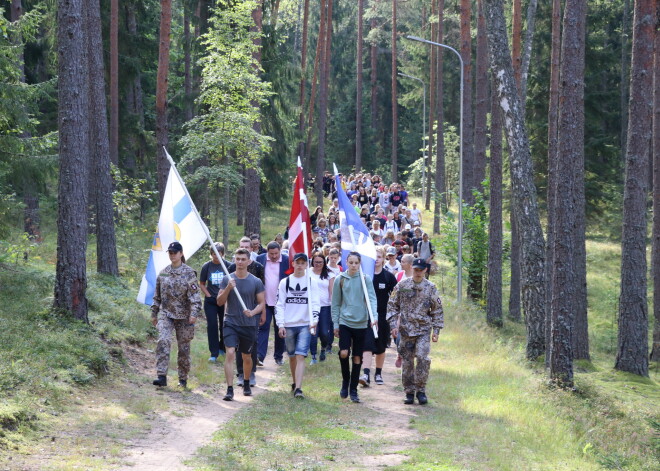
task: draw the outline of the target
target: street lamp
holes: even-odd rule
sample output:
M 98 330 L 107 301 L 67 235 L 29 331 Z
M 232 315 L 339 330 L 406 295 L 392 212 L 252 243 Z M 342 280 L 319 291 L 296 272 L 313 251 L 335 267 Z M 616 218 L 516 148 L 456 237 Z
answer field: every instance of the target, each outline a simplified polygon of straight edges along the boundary
M 409 40 L 421 42 L 448 49 L 455 53 L 459 59 L 461 67 L 460 68 L 460 147 L 459 170 L 459 187 L 458 242 L 458 264 L 457 287 L 457 301 L 460 303 L 462 299 L 462 257 L 463 235 L 463 221 L 462 210 L 463 188 L 463 180 L 462 176 L 463 172 L 463 104 L 464 82 L 464 64 L 460 53 L 450 46 L 424 39 L 419 37 L 409 35 L 404 37 Z M 442 123 L 437 124 L 442 125 Z
M 426 135 L 425 137 L 426 129 L 426 83 L 419 78 L 403 73 L 399 72 L 398 75 L 412 79 L 420 82 L 423 86 L 423 130 L 422 134 L 423 152 L 423 162 L 422 185 L 422 197 L 425 202 L 426 199 L 426 187 L 425 183 L 426 177 L 427 157 L 426 148 Z

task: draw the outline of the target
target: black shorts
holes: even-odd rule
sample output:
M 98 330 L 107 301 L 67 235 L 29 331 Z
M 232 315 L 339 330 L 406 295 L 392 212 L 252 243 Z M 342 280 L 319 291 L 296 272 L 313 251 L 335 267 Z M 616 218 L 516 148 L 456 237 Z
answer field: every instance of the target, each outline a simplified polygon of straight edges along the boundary
M 369 327 L 366 331 L 363 351 L 370 352 L 377 355 L 380 354 L 385 353 L 387 347 L 387 343 L 390 336 L 390 328 L 388 322 L 379 320 L 378 323 L 378 338 L 374 337 L 373 329 Z
M 223 333 L 224 345 L 229 348 L 237 348 L 241 353 L 250 354 L 256 342 L 257 334 L 257 328 L 250 326 L 237 326 L 230 324 L 224 324 Z
M 358 329 L 348 327 L 340 324 L 339 327 L 339 350 L 349 350 L 349 356 L 356 356 L 363 357 L 365 334 L 368 329 L 364 328 Z

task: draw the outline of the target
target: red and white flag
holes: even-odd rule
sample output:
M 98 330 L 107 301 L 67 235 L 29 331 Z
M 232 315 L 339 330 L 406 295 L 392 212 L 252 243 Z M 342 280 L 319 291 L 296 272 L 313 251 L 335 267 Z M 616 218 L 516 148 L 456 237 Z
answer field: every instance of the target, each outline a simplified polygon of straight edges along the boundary
M 296 253 L 305 253 L 309 258 L 312 245 L 310 217 L 305 189 L 303 173 L 300 158 L 298 158 L 297 176 L 295 182 L 295 186 L 289 223 L 289 250 L 288 254 L 290 267 L 287 273 L 293 273 L 293 259 Z

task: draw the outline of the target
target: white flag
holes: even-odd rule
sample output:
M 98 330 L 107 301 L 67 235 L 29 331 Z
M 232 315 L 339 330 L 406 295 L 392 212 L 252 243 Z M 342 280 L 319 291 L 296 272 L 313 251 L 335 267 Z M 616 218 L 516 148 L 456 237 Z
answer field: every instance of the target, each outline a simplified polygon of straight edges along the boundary
M 183 247 L 183 253 L 186 259 L 192 256 L 207 240 L 206 233 L 202 224 L 196 216 L 191 203 L 181 182 L 176 175 L 173 165 L 170 169 L 162 205 L 157 231 L 154 235 L 151 251 L 145 275 L 143 276 L 138 295 L 137 301 L 151 306 L 158 274 L 171 263 L 167 251 L 170 242 L 179 241 Z

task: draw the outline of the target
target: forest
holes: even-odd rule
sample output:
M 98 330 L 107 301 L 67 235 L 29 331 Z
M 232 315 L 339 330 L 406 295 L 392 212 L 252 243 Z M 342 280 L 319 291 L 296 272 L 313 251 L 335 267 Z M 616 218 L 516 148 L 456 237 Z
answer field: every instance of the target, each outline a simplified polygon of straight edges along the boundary
M 632 469 L 652 469 L 658 459 L 660 324 L 660 3 L 652 0 L 50 0 L 10 0 L 0 3 L 0 261 L 3 323 L 23 309 L 27 312 L 12 336 L 28 334 L 31 325 L 62 330 L 61 349 L 72 357 L 61 364 L 74 388 L 111 375 L 111 357 L 125 355 L 125 344 L 145 346 L 154 341 L 143 310 L 125 301 L 135 297 L 157 220 L 170 166 L 165 153 L 171 154 L 213 238 L 232 247 L 242 235 L 261 234 L 264 244 L 286 229 L 297 158 L 306 171 L 309 205 L 328 207 L 321 182 L 334 163 L 344 175 L 370 174 L 403 185 L 424 212 L 426 227 L 439 251 L 444 297 L 464 299 L 449 308 L 460 319 L 464 308 L 497 343 L 519 342 L 518 362 L 541 374 L 549 387 L 573 395 L 588 394 L 578 375 L 603 368 L 642 384 L 655 412 L 644 416 L 644 459 L 632 458 Z M 21 393 L 39 389 L 25 371 L 42 350 L 4 340 L 0 352 L 1 430 L 0 449 L 15 443 L 16 424 L 33 422 L 14 401 Z M 18 305 L 19 279 L 30 279 L 39 308 Z M 85 332 L 85 344 L 73 347 L 77 332 Z M 126 311 L 119 319 L 111 319 L 114 309 Z

